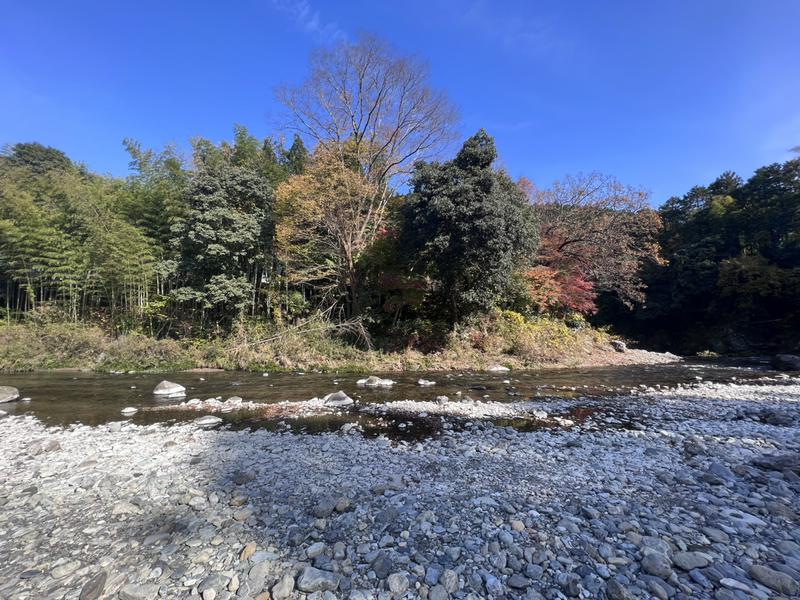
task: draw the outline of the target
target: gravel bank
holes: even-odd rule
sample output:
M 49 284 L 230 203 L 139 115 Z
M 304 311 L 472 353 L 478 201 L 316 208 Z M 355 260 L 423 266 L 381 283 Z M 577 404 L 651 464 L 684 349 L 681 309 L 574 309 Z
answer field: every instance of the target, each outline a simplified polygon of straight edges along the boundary
M 475 421 L 459 432 L 445 426 L 443 435 L 416 443 L 363 438 L 356 430 L 312 436 L 286 433 L 204 430 L 192 425 L 139 427 L 129 423 L 48 430 L 30 416 L 0 418 L 0 599 L 145 599 L 166 598 L 238 599 L 337 598 L 447 598 L 774 599 L 800 597 L 800 380 L 784 379 L 744 385 L 702 384 L 678 390 L 646 391 L 620 400 L 626 418 L 599 411 L 577 425 L 524 433 Z

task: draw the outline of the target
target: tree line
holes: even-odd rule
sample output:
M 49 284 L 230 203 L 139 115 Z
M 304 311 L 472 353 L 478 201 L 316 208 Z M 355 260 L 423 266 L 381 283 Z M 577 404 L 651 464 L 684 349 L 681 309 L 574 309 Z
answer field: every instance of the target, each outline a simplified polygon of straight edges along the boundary
M 543 190 L 524 178 L 515 181 L 498 164 L 494 139 L 482 129 L 463 142 L 452 158 L 443 160 L 456 137 L 457 111 L 447 95 L 431 86 L 424 62 L 399 55 L 379 39 L 367 36 L 313 53 L 305 82 L 278 90 L 290 136 L 258 139 L 238 125 L 230 142 L 193 139 L 189 160 L 171 146 L 157 152 L 126 139 L 131 169 L 128 178 L 101 177 L 58 151 L 32 142 L 8 146 L 0 157 L 0 297 L 6 321 L 46 318 L 103 323 L 114 331 L 140 330 L 159 337 L 223 335 L 241 322 L 256 321 L 283 327 L 315 317 L 341 324 L 364 340 L 391 340 L 403 344 L 427 343 L 439 332 L 497 309 L 512 310 L 530 318 L 545 314 L 580 324 L 585 316 L 642 335 L 655 333 L 677 318 L 691 326 L 748 312 L 753 323 L 778 318 L 782 327 L 798 316 L 790 295 L 798 293 L 798 160 L 764 168 L 746 183 L 729 174 L 653 211 L 646 192 L 599 173 L 570 175 Z

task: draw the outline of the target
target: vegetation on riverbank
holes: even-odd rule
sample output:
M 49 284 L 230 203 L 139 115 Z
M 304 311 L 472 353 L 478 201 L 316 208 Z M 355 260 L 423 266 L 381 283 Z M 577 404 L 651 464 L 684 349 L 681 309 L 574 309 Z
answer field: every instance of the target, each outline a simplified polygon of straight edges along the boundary
M 446 333 L 439 350 L 427 353 L 416 349 L 361 349 L 341 336 L 335 327 L 318 320 L 305 322 L 293 327 L 276 328 L 262 324 L 242 324 L 225 337 L 187 340 L 158 339 L 139 333 L 109 334 L 96 325 L 58 322 L 0 326 L 0 372 L 66 368 L 105 371 L 167 371 L 197 368 L 241 369 L 254 371 L 309 370 L 356 372 L 416 370 L 484 369 L 496 364 L 517 368 L 614 364 L 642 360 L 647 357 L 615 352 L 609 345 L 609 335 L 580 321 L 567 326 L 562 320 L 547 318 L 529 320 L 511 311 L 496 311 Z
M 276 136 L 260 140 L 238 126 L 232 141 L 193 140 L 190 160 L 171 147 L 157 152 L 126 139 L 132 174 L 123 179 L 95 174 L 57 150 L 34 143 L 14 144 L 0 154 L 0 312 L 5 323 L 2 369 L 82 367 L 112 370 L 198 367 L 359 369 L 431 368 L 506 362 L 527 366 L 583 362 L 593 352 L 606 363 L 604 335 L 586 327 L 586 320 L 679 350 L 747 351 L 748 346 L 791 350 L 800 340 L 800 159 L 759 169 L 747 183 L 729 172 L 654 211 L 647 192 L 600 173 L 571 175 L 542 189 L 523 177 L 515 181 L 501 166 L 494 140 L 483 128 L 465 140 L 451 158 L 458 114 L 445 93 L 431 87 L 423 63 L 397 54 L 383 42 L 367 36 L 314 53 L 305 83 L 279 91 L 292 141 Z

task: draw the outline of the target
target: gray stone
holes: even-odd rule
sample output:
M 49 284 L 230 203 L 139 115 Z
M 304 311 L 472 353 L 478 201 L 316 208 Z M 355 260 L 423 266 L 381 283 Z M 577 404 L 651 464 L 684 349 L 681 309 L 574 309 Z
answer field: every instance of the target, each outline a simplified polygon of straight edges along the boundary
M 326 406 L 335 407 L 341 407 L 353 405 L 354 403 L 353 399 L 348 396 L 345 392 L 340 390 L 340 391 L 329 394 L 323 397 L 323 401 Z
M 295 584 L 294 579 L 290 573 L 287 573 L 272 587 L 271 592 L 273 600 L 287 600 L 291 597 Z
M 0 403 L 5 403 L 14 401 L 18 399 L 20 395 L 18 389 L 14 387 L 10 386 L 0 386 Z
M 185 395 L 186 389 L 185 387 L 179 384 L 165 380 L 163 380 L 153 389 L 153 394 L 159 396 L 176 397 Z
M 401 573 L 394 573 L 388 576 L 387 583 L 388 587 L 394 598 L 398 598 L 404 594 L 409 588 L 409 581 L 405 574 Z
M 154 584 L 127 584 L 120 590 L 119 594 L 120 600 L 153 600 L 157 597 L 159 586 Z
M 606 594 L 610 600 L 635 600 L 635 596 L 626 588 L 620 583 L 614 579 L 610 579 L 607 583 L 606 588 Z
M 664 553 L 652 551 L 648 553 L 642 558 L 641 563 L 642 568 L 645 572 L 663 579 L 668 579 L 673 573 L 672 565 L 670 560 Z
M 336 509 L 336 499 L 329 496 L 327 496 L 320 499 L 314 507 L 312 511 L 313 516 L 317 518 L 327 518 Z
M 335 574 L 309 566 L 306 566 L 297 580 L 297 586 L 298 590 L 308 593 L 322 591 L 335 591 L 339 586 L 339 579 Z
M 800 593 L 800 586 L 796 580 L 787 574 L 762 565 L 753 564 L 747 570 L 748 575 L 763 585 L 780 593 L 785 594 L 791 597 Z
M 79 595 L 79 600 L 95 600 L 99 598 L 104 590 L 107 579 L 107 573 L 103 571 L 98 573 L 84 584 Z
M 444 586 L 437 584 L 432 587 L 429 591 L 428 596 L 428 600 L 449 600 L 449 595 Z
M 673 563 L 682 570 L 689 571 L 694 569 L 707 567 L 710 562 L 706 556 L 698 552 L 678 552 L 673 557 Z

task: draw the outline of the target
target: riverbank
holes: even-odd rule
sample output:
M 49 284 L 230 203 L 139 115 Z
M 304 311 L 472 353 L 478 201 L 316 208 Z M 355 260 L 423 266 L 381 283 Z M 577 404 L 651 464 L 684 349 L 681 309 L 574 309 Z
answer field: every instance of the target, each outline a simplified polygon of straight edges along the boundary
M 202 429 L 196 425 L 140 426 L 124 421 L 96 427 L 45 428 L 32 417 L 0 418 L 0 598 L 111 598 L 151 600 L 158 598 L 249 599 L 424 598 L 595 598 L 789 599 L 800 594 L 800 519 L 796 500 L 800 491 L 800 379 L 777 378 L 744 385 L 701 384 L 670 390 L 648 390 L 619 399 L 627 412 L 624 420 L 599 411 L 577 424 L 524 433 L 478 420 L 444 420 L 442 435 L 406 442 L 364 437 L 355 429 L 320 435 Z
M 111 372 L 120 371 L 173 371 L 197 369 L 243 370 L 256 372 L 297 370 L 348 373 L 418 371 L 485 370 L 495 365 L 518 369 L 532 369 L 544 367 L 584 367 L 666 363 L 680 360 L 676 355 L 634 349 L 616 350 L 608 333 L 587 327 L 571 328 L 559 320 L 520 321 L 515 318 L 497 317 L 490 321 L 452 332 L 437 351 L 424 352 L 411 348 L 391 351 L 366 350 L 324 331 L 290 328 L 270 332 L 244 328 L 225 338 L 176 340 L 155 338 L 141 334 L 111 335 L 98 327 L 84 324 L 56 323 L 0 326 L 0 372 L 21 372 L 38 370 L 69 369 Z

